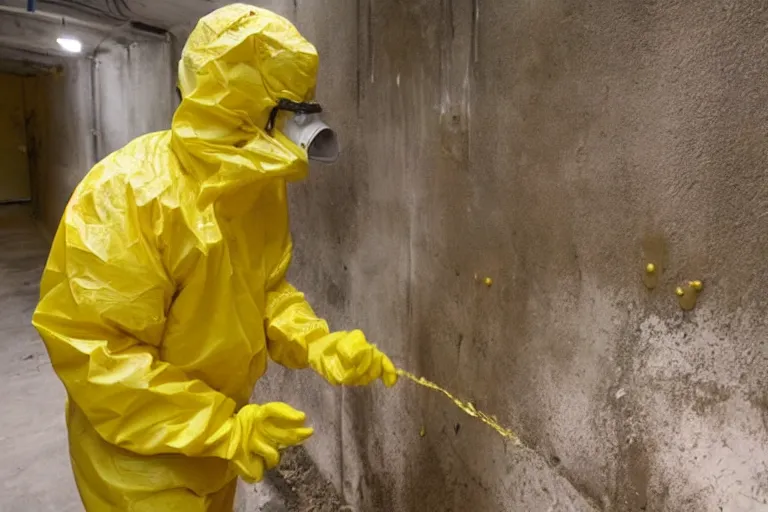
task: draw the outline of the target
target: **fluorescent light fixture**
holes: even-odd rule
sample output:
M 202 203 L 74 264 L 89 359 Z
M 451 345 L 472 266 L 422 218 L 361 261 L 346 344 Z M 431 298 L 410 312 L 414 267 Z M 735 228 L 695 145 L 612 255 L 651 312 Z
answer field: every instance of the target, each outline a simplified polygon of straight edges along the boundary
M 82 50 L 82 43 L 78 40 L 73 38 L 65 37 L 61 37 L 57 39 L 57 41 L 61 48 L 68 52 L 73 53 L 80 53 Z

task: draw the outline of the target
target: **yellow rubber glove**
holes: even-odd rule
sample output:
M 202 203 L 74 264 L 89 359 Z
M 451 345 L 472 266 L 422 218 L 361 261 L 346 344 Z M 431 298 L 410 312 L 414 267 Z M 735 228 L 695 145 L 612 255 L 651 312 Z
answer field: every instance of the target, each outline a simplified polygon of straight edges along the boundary
M 230 452 L 228 458 L 232 462 L 241 478 L 251 483 L 263 480 L 264 471 L 276 467 L 280 460 L 280 450 L 303 442 L 313 434 L 313 429 L 305 426 L 306 415 L 284 403 L 273 402 L 261 405 L 251 404 L 242 408 L 233 419 L 234 423 L 230 441 Z
M 311 367 L 333 385 L 362 386 L 366 385 L 377 379 L 381 378 L 387 387 L 393 386 L 397 380 L 396 368 L 388 357 L 376 347 L 367 341 L 362 331 L 356 330 L 351 332 L 336 332 L 323 337 L 309 344 L 309 362 Z

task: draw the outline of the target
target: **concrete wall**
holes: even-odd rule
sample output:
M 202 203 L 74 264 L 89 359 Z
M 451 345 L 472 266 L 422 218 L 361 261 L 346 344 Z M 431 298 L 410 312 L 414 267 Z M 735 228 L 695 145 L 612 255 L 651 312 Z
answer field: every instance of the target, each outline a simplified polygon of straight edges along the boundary
M 48 233 L 54 232 L 72 191 L 94 163 L 122 146 L 137 136 L 169 127 L 172 113 L 171 41 L 139 41 L 124 45 L 107 40 L 103 42 L 93 58 L 65 59 L 59 72 L 28 78 L 28 96 L 36 98 L 30 113 L 34 118 L 37 163 L 33 167 L 33 187 L 37 214 Z
M 30 197 L 30 188 L 26 146 L 27 141 L 25 117 L 23 77 L 19 75 L 0 73 L 0 204 L 8 202 L 28 201 Z
M 768 439 L 767 348 L 768 155 L 767 12 L 762 1 L 505 2 L 501 0 L 384 2 L 369 0 L 261 2 L 292 18 L 322 52 L 320 98 L 344 139 L 344 156 L 337 166 L 315 168 L 312 178 L 292 191 L 296 253 L 293 278 L 337 328 L 361 327 L 403 367 L 437 380 L 518 431 L 535 452 L 517 450 L 438 396 L 404 381 L 394 389 L 332 390 L 311 374 L 275 371 L 256 391 L 255 400 L 283 399 L 307 410 L 318 432 L 307 448 L 358 511 L 475 510 L 755 511 L 768 509 Z M 706 287 L 694 312 L 682 313 L 673 289 L 686 279 L 703 279 Z M 659 287 L 652 292 L 643 287 L 644 246 L 666 256 Z M 490 289 L 475 281 L 474 275 L 493 277 Z
M 97 83 L 99 92 L 96 99 L 100 126 L 99 148 L 100 158 L 120 148 L 136 136 L 169 128 L 174 108 L 173 92 L 174 86 L 171 41 L 159 42 L 134 42 L 128 45 L 111 45 L 97 56 Z
M 28 118 L 32 129 L 30 135 L 35 139 L 30 142 L 31 176 L 35 214 L 48 234 L 52 235 L 55 231 L 62 213 L 72 191 L 94 162 L 92 126 L 93 112 L 92 108 L 91 63 L 85 59 L 64 60 L 60 70 L 53 74 L 36 76 L 26 79 L 27 98 L 36 98 L 28 104 Z

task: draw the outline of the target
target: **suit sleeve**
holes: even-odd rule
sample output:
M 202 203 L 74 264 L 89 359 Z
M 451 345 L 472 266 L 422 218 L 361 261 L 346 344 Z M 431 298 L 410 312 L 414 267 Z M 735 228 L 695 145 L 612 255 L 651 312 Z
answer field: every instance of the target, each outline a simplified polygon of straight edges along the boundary
M 57 233 L 41 286 L 41 299 L 32 320 L 47 347 L 53 367 L 63 383 L 70 397 L 85 414 L 95 429 L 107 442 L 143 455 L 179 453 L 189 456 L 215 456 L 229 459 L 235 403 L 203 382 L 192 378 L 159 357 L 166 315 L 176 288 L 165 271 L 155 246 L 145 233 L 152 233 L 151 222 L 141 217 L 137 207 L 113 186 L 98 192 L 86 188 L 73 196 Z
M 268 288 L 266 314 L 268 345 L 269 353 L 273 360 L 289 368 L 303 368 L 310 366 L 330 383 L 336 385 L 366 385 L 381 378 L 387 386 L 393 386 L 397 381 L 397 371 L 391 360 L 380 350 L 368 342 L 364 334 L 360 331 L 330 333 L 327 323 L 315 314 L 303 295 L 286 281 L 284 276 L 290 261 L 290 245 L 273 277 L 274 285 Z
M 308 348 L 310 344 L 328 335 L 329 329 L 327 322 L 317 316 L 303 294 L 288 282 L 285 278 L 291 259 L 292 244 L 289 240 L 282 259 L 270 277 L 267 295 L 266 314 L 266 326 L 269 356 L 276 362 L 291 369 L 301 369 L 309 366 Z

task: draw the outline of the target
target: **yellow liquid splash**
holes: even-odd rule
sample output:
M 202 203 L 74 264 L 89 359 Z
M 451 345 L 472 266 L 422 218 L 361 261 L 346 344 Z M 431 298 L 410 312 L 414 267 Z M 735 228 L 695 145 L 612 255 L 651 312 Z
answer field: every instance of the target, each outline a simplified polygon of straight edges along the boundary
M 398 369 L 397 372 L 399 376 L 407 379 L 419 385 L 441 393 L 450 399 L 454 404 L 468 415 L 481 421 L 490 427 L 503 437 L 511 441 L 514 446 L 524 447 L 524 445 L 515 433 L 499 424 L 498 420 L 493 416 L 480 411 L 470 402 L 465 402 L 456 397 L 443 388 L 423 377 L 418 377 L 402 369 Z

